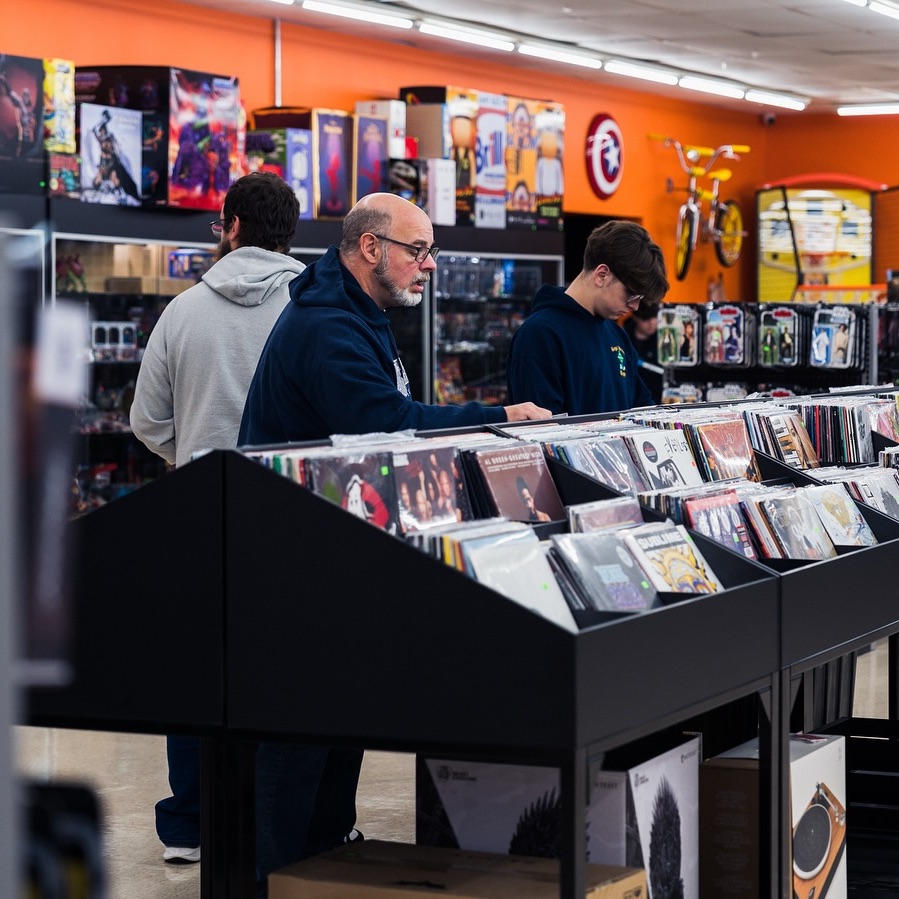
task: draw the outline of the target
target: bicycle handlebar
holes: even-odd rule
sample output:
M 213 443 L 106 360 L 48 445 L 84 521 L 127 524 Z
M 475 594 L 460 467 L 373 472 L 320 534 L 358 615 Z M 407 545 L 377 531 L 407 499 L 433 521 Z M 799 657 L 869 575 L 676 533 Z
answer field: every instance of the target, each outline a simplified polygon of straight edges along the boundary
M 701 159 L 706 160 L 699 168 L 707 174 L 719 157 L 730 159 L 739 159 L 738 154 L 751 152 L 749 145 L 726 144 L 715 148 L 706 147 L 695 145 L 686 145 L 675 139 L 659 133 L 650 133 L 648 138 L 662 142 L 666 146 L 674 146 L 679 162 L 685 173 L 694 174 L 695 166 L 691 165 L 687 155 L 695 156 L 697 161 Z

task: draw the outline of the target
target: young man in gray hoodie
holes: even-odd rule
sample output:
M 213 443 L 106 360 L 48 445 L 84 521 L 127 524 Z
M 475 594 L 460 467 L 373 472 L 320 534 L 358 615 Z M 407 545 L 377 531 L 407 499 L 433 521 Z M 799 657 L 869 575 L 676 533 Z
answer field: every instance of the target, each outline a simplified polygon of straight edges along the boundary
M 212 224 L 213 234 L 220 239 L 216 261 L 198 282 L 172 300 L 164 310 L 150 336 L 140 366 L 130 415 L 133 432 L 148 448 L 178 467 L 189 462 L 193 453 L 203 450 L 235 448 L 247 391 L 264 344 L 274 324 L 289 299 L 288 286 L 306 267 L 287 254 L 296 229 L 300 207 L 291 186 L 272 173 L 254 173 L 238 179 L 227 192 L 219 220 Z M 199 739 L 191 737 L 167 737 L 169 780 L 173 795 L 156 804 L 156 825 L 167 862 L 183 863 L 200 861 L 200 766 Z M 263 855 L 270 854 L 272 841 L 283 838 L 291 844 L 303 838 L 264 821 L 270 805 L 256 813 L 271 840 L 261 848 Z M 357 775 L 360 759 L 351 759 Z M 318 788 L 314 777 L 310 789 Z

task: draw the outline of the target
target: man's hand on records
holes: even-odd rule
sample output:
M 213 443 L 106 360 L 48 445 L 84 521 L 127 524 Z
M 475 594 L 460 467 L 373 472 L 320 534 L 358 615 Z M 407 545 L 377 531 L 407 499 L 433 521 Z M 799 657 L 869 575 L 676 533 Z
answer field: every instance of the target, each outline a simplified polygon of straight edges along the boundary
M 523 403 L 505 407 L 508 422 L 513 422 L 544 419 L 552 417 L 552 411 L 538 406 L 530 402 Z

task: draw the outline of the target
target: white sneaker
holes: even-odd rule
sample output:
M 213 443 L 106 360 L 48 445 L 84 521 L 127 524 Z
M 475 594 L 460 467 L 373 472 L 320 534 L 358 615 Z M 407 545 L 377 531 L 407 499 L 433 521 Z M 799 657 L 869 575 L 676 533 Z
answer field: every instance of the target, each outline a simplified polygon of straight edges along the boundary
M 200 862 L 201 856 L 201 847 L 178 847 L 166 846 L 164 850 L 163 857 L 164 862 L 176 864 L 187 864 Z

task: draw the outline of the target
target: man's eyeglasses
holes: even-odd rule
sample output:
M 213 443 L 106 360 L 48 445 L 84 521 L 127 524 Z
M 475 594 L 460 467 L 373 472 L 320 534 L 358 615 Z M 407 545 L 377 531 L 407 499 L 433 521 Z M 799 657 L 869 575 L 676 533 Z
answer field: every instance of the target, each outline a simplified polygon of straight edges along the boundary
M 401 246 L 413 253 L 414 259 L 417 264 L 421 264 L 430 255 L 432 259 L 436 259 L 440 251 L 439 247 L 435 245 L 429 246 L 411 245 L 383 235 L 376 234 L 372 232 L 375 237 L 380 240 L 384 240 Z
M 210 223 L 210 225 L 212 232 L 215 237 L 220 238 L 224 230 L 225 224 L 225 219 L 220 219 Z

